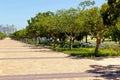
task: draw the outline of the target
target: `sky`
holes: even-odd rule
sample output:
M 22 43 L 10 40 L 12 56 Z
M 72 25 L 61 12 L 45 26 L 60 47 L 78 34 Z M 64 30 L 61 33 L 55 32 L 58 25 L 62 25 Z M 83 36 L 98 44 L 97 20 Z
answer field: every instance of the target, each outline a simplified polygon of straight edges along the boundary
M 0 0 L 0 25 L 2 24 L 4 25 L 9 24 L 7 25 L 12 25 L 12 24 L 16 26 L 18 30 L 25 28 L 27 25 L 27 20 L 28 20 L 32 17 L 36 16 L 37 13 L 42 12 L 50 11 L 55 12 L 58 10 L 65 9 L 73 8 L 77 8 L 79 3 L 85 0 Z M 106 0 L 94 0 L 97 3 L 94 5 L 100 7 L 102 4 L 106 2 Z M 92 1 L 94 1 L 92 0 L 90 0 Z

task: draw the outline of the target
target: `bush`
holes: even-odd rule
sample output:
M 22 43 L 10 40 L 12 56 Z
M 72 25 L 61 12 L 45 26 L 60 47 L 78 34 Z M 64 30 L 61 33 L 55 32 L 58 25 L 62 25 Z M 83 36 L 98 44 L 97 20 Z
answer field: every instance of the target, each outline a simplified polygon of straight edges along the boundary
M 6 35 L 0 32 L 0 39 L 2 39 L 6 37 Z
M 74 45 L 73 43 L 73 48 L 79 48 L 81 46 L 79 44 L 75 43 Z

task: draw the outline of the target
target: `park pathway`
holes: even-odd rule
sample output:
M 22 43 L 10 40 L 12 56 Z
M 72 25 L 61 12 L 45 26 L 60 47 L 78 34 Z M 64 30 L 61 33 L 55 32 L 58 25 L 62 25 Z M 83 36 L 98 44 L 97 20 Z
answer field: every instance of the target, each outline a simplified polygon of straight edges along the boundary
M 103 65 L 101 64 L 106 62 L 101 61 L 97 61 L 90 59 L 77 59 L 69 56 L 60 52 L 56 52 L 46 48 L 41 47 L 37 48 L 34 46 L 16 41 L 9 38 L 5 38 L 4 40 L 0 40 L 0 80 L 89 80 L 104 79 L 100 77 L 101 75 L 99 74 L 89 73 L 86 71 L 92 70 L 94 69 L 90 66 L 93 65 Z M 109 64 L 109 61 L 108 62 Z

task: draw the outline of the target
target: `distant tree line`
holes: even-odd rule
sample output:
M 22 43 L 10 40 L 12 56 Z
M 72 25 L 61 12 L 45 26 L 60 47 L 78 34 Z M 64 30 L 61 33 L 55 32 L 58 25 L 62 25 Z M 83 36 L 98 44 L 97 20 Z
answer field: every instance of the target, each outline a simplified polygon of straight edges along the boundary
M 28 26 L 26 26 L 26 28 L 22 30 L 20 30 L 12 34 L 11 33 L 11 38 L 19 40 L 21 39 L 28 40 L 33 39 L 38 40 L 40 41 L 43 37 L 50 40 L 54 41 L 54 43 L 58 42 L 58 40 L 61 44 L 61 45 L 65 44 L 67 38 L 68 40 L 69 38 L 69 46 L 71 50 L 75 39 L 79 41 L 83 39 L 83 37 L 86 37 L 86 42 L 88 42 L 87 39 L 88 35 L 96 39 L 96 43 L 95 54 L 96 56 L 99 48 L 99 46 L 100 44 L 103 39 L 110 37 L 112 37 L 113 40 L 120 42 L 120 0 L 108 0 L 108 3 L 103 4 L 100 8 L 92 6 L 96 3 L 93 1 L 86 0 L 88 1 L 81 2 L 76 10 L 74 7 L 66 10 L 65 9 L 56 11 L 55 13 L 50 11 L 46 12 L 40 12 L 34 17 L 27 21 L 28 22 Z

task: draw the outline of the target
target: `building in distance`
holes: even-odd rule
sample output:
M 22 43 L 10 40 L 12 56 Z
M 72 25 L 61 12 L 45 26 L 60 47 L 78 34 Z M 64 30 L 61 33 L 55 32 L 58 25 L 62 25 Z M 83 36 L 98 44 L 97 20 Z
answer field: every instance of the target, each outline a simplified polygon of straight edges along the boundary
M 10 25 L 6 24 L 8 25 L 0 25 L 0 32 L 4 33 L 4 34 L 8 35 L 17 31 L 17 29 L 15 25 Z

